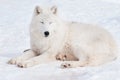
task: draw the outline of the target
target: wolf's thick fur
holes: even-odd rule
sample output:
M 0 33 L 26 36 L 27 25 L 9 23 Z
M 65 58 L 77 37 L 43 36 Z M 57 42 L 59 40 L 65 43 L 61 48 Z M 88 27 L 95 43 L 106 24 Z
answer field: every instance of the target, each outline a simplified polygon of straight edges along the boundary
M 27 51 L 25 51 L 23 55 L 16 58 L 11 59 L 9 62 L 9 63 L 14 64 L 16 64 L 21 67 L 28 67 L 33 66 L 37 64 L 49 62 L 57 60 L 56 59 L 56 55 L 61 54 L 66 54 L 68 60 L 75 60 L 73 61 L 67 61 L 61 65 L 63 66 L 61 67 L 69 67 L 88 66 L 95 66 L 100 65 L 113 60 L 117 57 L 116 53 L 117 49 L 115 42 L 109 32 L 108 32 L 100 27 L 94 25 L 88 24 L 79 23 L 75 22 L 66 22 L 61 20 L 57 15 L 57 9 L 55 6 L 51 8 L 46 8 L 42 9 L 38 6 L 37 6 L 34 11 L 34 14 L 31 22 L 30 29 L 31 48 L 31 50 Z M 44 33 L 46 31 L 50 32 L 49 33 L 49 36 L 46 37 Z

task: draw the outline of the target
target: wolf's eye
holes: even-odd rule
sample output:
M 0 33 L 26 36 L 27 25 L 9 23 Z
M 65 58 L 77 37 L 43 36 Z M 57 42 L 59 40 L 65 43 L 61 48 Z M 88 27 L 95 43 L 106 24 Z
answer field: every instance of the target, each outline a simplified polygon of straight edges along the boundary
M 52 22 L 49 22 L 49 24 L 52 24 Z
M 41 21 L 40 23 L 44 24 L 45 23 Z

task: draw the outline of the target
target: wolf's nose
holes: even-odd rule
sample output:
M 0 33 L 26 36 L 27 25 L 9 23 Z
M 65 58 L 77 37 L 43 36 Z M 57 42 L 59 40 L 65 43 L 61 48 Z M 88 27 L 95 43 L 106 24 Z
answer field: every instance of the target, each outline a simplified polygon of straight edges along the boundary
M 47 31 L 44 32 L 45 37 L 48 37 L 49 36 L 49 32 Z

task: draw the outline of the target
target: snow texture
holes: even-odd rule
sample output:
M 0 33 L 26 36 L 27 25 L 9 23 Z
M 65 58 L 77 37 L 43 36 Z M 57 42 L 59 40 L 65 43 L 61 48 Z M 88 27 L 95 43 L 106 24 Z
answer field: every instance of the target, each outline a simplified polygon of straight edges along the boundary
M 47 63 L 35 66 L 35 67 L 28 68 L 24 68 L 24 69 L 16 67 L 15 65 L 11 65 L 7 64 L 7 61 L 11 58 L 16 56 L 21 55 L 23 50 L 30 48 L 29 39 L 29 26 L 32 16 L 34 7 L 37 5 L 46 6 L 57 5 L 58 7 L 58 15 L 63 19 L 67 21 L 74 21 L 88 23 L 97 24 L 101 25 L 111 33 L 117 42 L 118 43 L 120 49 L 120 1 L 118 0 L 0 0 L 0 80 L 120 80 L 120 60 L 119 58 L 116 60 L 107 64 L 97 67 L 83 67 L 67 69 L 60 69 L 60 66 L 61 62 L 54 62 L 47 64 Z

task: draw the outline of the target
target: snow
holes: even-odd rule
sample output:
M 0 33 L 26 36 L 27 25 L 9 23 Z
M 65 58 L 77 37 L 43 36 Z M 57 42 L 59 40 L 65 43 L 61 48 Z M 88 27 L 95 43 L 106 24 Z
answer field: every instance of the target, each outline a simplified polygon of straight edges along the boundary
M 83 67 L 67 69 L 61 69 L 60 66 L 61 62 L 54 62 L 47 64 L 42 64 L 29 68 L 19 68 L 14 65 L 10 65 L 6 62 L 11 58 L 22 54 L 22 51 L 29 48 L 29 26 L 33 11 L 34 7 L 37 5 L 46 6 L 57 5 L 59 10 L 58 11 L 58 15 L 63 19 L 69 21 L 75 21 L 89 23 L 97 24 L 101 25 L 111 33 L 117 42 L 120 49 L 120 1 L 118 0 L 0 0 L 0 80 L 63 80 L 113 80 L 120 80 L 120 60 L 119 58 L 116 60 L 107 64 L 101 66 L 95 67 Z

